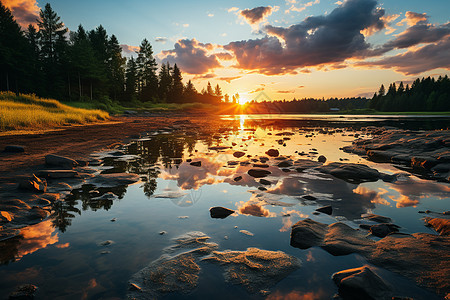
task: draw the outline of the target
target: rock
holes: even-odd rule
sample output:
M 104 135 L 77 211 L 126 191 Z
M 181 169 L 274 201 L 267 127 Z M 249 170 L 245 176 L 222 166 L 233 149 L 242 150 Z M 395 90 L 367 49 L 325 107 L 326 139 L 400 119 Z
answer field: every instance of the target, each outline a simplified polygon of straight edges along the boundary
M 223 219 L 234 213 L 235 211 L 227 208 L 221 207 L 213 207 L 209 209 L 211 218 L 219 218 Z
M 47 188 L 47 183 L 45 179 L 41 179 L 37 177 L 37 176 L 33 174 L 30 178 L 22 179 L 19 182 L 19 188 L 22 189 L 35 192 L 37 191 L 40 192 L 46 192 Z
M 94 185 L 98 187 L 115 187 L 125 185 L 129 185 L 139 181 L 140 179 L 139 175 L 135 174 L 125 173 L 113 173 L 109 174 L 101 174 L 97 176 L 94 177 L 87 182 Z
M 239 232 L 246 235 L 250 236 L 254 236 L 254 234 L 247 230 L 240 230 Z
M 292 166 L 292 163 L 288 161 L 282 161 L 284 162 L 280 162 L 277 166 L 280 168 L 286 168 Z
M 258 187 L 258 190 L 263 191 L 267 191 L 267 188 L 263 187 Z
M 266 153 L 268 156 L 275 157 L 279 156 L 279 151 L 276 149 L 269 149 Z
M 392 233 L 398 232 L 400 227 L 394 224 L 386 223 L 381 223 L 383 224 L 379 224 L 370 226 L 369 230 L 371 234 L 378 237 L 383 238 Z
M 256 178 L 260 178 L 265 177 L 271 174 L 271 172 L 267 170 L 255 169 L 250 169 L 249 171 L 248 169 L 248 174 L 253 177 Z
M 259 164 L 255 163 L 257 164 L 253 164 L 253 167 L 258 168 L 269 168 L 269 165 L 267 164 Z
M 363 266 L 363 267 L 341 271 L 333 274 L 332 279 L 338 287 L 338 294 L 344 299 L 372 299 L 376 300 L 378 299 L 383 300 L 391 297 L 392 290 L 390 286 L 381 278 L 372 271 L 370 266 Z
M 45 163 L 48 165 L 61 167 L 71 169 L 76 166 L 78 165 L 76 161 L 70 158 L 65 157 L 61 156 L 55 155 L 50 154 L 45 156 Z
M 215 243 L 207 242 L 210 238 L 203 233 L 199 232 L 190 232 L 175 239 L 175 245 L 166 248 L 163 252 L 170 253 L 183 249 L 190 249 L 173 256 L 172 255 L 164 254 L 159 258 L 140 271 L 133 275 L 129 282 L 129 286 L 134 286 L 140 288 L 129 288 L 127 299 L 153 299 L 160 298 L 168 293 L 175 292 L 186 294 L 193 290 L 198 284 L 199 275 L 201 270 L 198 264 L 200 257 L 209 254 L 219 246 Z
M 368 213 L 366 214 L 361 215 L 362 218 L 379 223 L 388 223 L 392 222 L 392 219 L 388 217 L 383 216 L 375 214 Z
M 207 148 L 210 150 L 215 150 L 217 151 L 229 149 L 232 147 L 226 146 L 215 146 Z
M 79 176 L 77 171 L 71 170 L 43 170 L 38 172 L 38 176 L 43 177 L 49 179 L 68 178 L 72 178 L 77 177 Z
M 325 163 L 327 160 L 325 156 L 321 155 L 318 157 L 318 162 Z
M 313 201 L 317 200 L 317 198 L 311 195 L 305 195 L 301 197 L 307 200 Z
M 434 218 L 428 217 L 424 218 L 426 225 L 431 227 L 437 232 L 441 235 L 445 235 L 446 236 L 450 235 L 450 219 Z
M 238 176 L 233 179 L 235 182 L 241 181 L 239 180 L 242 180 L 242 176 Z
M 158 233 L 160 234 L 158 235 L 163 235 L 168 233 L 166 231 L 162 231 Z
M 265 185 L 270 185 L 273 183 L 269 181 L 264 179 L 260 179 L 259 183 Z
M 4 211 L 0 211 L 0 223 L 4 223 L 11 222 L 13 218 L 13 217 L 10 212 Z
M 237 151 L 233 153 L 233 156 L 237 158 L 239 158 L 245 155 L 245 152 L 239 151 Z
M 34 285 L 30 284 L 24 284 L 16 288 L 16 290 L 9 295 L 9 300 L 23 300 L 34 299 L 34 295 L 38 287 Z
M 344 163 L 334 162 L 324 166 L 317 169 L 323 173 L 329 174 L 333 176 L 348 182 L 358 184 L 364 182 L 377 181 L 383 176 L 377 170 L 362 164 Z
M 331 215 L 332 213 L 332 206 L 330 205 L 326 206 L 324 206 L 316 209 L 316 211 L 327 214 L 327 215 Z
M 194 161 L 196 162 L 191 162 L 190 165 L 197 167 L 201 167 L 202 163 L 201 161 Z
M 300 173 L 307 169 L 309 169 L 321 166 L 322 164 L 319 162 L 314 161 L 305 159 L 299 159 L 294 162 L 294 166 L 296 167 L 296 171 Z
M 296 223 L 292 228 L 291 235 L 291 245 L 303 249 L 315 246 L 319 246 L 333 255 L 340 255 L 354 253 L 364 256 L 368 262 L 411 279 L 421 286 L 432 288 L 438 293 L 445 294 L 450 288 L 450 283 L 447 278 L 450 273 L 450 237 L 444 235 L 440 236 L 424 233 L 415 233 L 410 235 L 393 233 L 375 242 L 359 231 L 339 222 L 329 225 L 306 219 Z
M 6 145 L 3 151 L 5 153 L 21 153 L 25 152 L 25 148 L 24 146 L 14 145 Z
M 213 251 L 212 254 L 202 259 L 202 261 L 218 264 L 225 269 L 224 277 L 226 281 L 235 284 L 243 285 L 250 293 L 255 293 L 261 290 L 266 290 L 280 281 L 296 270 L 301 267 L 301 261 L 297 258 L 280 251 L 273 251 L 263 250 L 256 248 L 249 248 L 245 251 L 234 251 L 230 250 L 224 251 Z

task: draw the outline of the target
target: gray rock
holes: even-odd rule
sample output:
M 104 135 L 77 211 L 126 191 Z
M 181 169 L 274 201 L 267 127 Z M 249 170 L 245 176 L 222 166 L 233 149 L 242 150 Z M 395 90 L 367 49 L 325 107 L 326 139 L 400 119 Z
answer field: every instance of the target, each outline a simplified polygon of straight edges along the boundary
M 377 181 L 382 177 L 381 173 L 374 169 L 362 164 L 344 163 L 334 162 L 319 168 L 318 169 L 320 172 L 328 174 L 348 182 L 358 184 L 364 182 Z
M 45 156 L 45 162 L 47 165 L 56 166 L 64 168 L 72 169 L 72 168 L 77 166 L 78 164 L 75 160 L 66 157 L 55 155 L 50 154 Z
M 236 211 L 227 208 L 221 207 L 213 207 L 209 209 L 211 218 L 218 218 L 223 219 L 234 213 Z
M 371 226 L 369 230 L 372 235 L 383 238 L 392 233 L 395 233 L 399 231 L 399 226 L 398 226 L 394 224 L 386 223 L 381 223 L 383 224 L 379 224 Z
M 376 274 L 374 272 L 370 266 L 364 266 L 359 268 L 344 270 L 333 274 L 332 279 L 338 287 L 338 294 L 344 299 L 353 299 L 357 300 L 362 299 L 366 299 L 383 300 L 392 297 L 392 288 L 380 277 Z
M 68 178 L 72 178 L 77 177 L 79 176 L 77 171 L 71 170 L 42 170 L 38 172 L 38 176 L 43 177 L 49 179 Z

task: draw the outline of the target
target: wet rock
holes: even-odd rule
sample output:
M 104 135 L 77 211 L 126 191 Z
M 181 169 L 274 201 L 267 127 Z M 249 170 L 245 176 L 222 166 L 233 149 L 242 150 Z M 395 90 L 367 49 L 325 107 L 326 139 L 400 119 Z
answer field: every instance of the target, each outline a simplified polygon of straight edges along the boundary
M 393 220 L 391 218 L 375 214 L 369 213 L 365 214 L 364 213 L 361 217 L 365 219 L 379 223 L 389 223 Z
M 249 236 L 253 236 L 255 235 L 251 232 L 247 230 L 240 230 L 239 232 L 245 235 Z
M 276 149 L 269 149 L 266 153 L 267 155 L 271 157 L 275 157 L 279 156 L 279 151 Z
M 400 227 L 394 224 L 388 223 L 381 223 L 383 224 L 379 224 L 370 226 L 369 230 L 371 234 L 378 237 L 383 238 L 392 233 L 394 233 L 398 232 Z
M 92 179 L 87 182 L 90 183 L 99 187 L 114 187 L 124 185 L 129 185 L 139 181 L 140 179 L 139 175 L 135 174 L 123 173 L 114 173 L 110 174 L 101 174 L 92 178 Z
M 303 249 L 315 246 L 319 246 L 333 255 L 339 255 L 357 253 L 365 257 L 368 262 L 404 276 L 413 280 L 419 285 L 433 289 L 438 293 L 445 294 L 450 288 L 450 283 L 447 278 L 450 273 L 450 237 L 424 233 L 404 234 L 393 233 L 375 242 L 359 231 L 339 222 L 329 225 L 306 219 L 297 223 L 292 227 L 291 236 L 291 245 Z
M 227 208 L 221 207 L 213 207 L 209 209 L 211 218 L 219 218 L 223 219 L 234 213 L 236 211 Z
M 46 192 L 47 188 L 47 183 L 45 179 L 38 178 L 37 176 L 33 174 L 30 178 L 25 178 L 20 180 L 19 183 L 19 188 L 22 189 L 35 192 Z
M 335 162 L 321 167 L 317 169 L 324 173 L 329 174 L 333 176 L 348 182 L 358 184 L 364 182 L 377 181 L 382 177 L 381 173 L 374 169 L 362 164 L 344 163 Z
M 207 148 L 210 150 L 215 150 L 217 151 L 229 149 L 232 147 L 226 146 L 215 146 Z
M 300 173 L 307 169 L 309 169 L 321 166 L 322 164 L 322 163 L 310 160 L 304 159 L 299 159 L 294 162 L 294 166 L 296 167 L 296 171 Z
M 263 191 L 267 191 L 267 188 L 263 187 L 258 187 L 258 190 Z
M 284 162 L 280 162 L 277 166 L 281 168 L 285 168 L 293 166 L 292 165 L 292 163 L 288 161 L 282 161 Z
M 304 198 L 304 199 L 312 201 L 317 200 L 317 198 L 311 195 L 305 195 L 301 197 Z
M 106 241 L 101 242 L 100 241 L 99 246 L 108 246 L 114 244 L 114 241 L 110 240 L 106 240 Z
M 239 158 L 245 155 L 245 152 L 239 151 L 237 151 L 233 153 L 233 156 L 237 158 Z
M 16 290 L 9 295 L 9 300 L 29 300 L 34 299 L 34 295 L 38 287 L 34 285 L 30 284 L 24 284 L 16 288 Z
M 202 163 L 201 161 L 194 161 L 196 162 L 191 162 L 190 165 L 197 167 L 201 167 Z
M 332 206 L 330 205 L 326 206 L 324 206 L 316 209 L 316 211 L 327 214 L 327 215 L 331 215 L 333 210 L 332 211 Z
M 45 156 L 45 162 L 47 165 L 56 166 L 64 168 L 72 169 L 72 168 L 77 166 L 78 164 L 75 160 L 66 157 L 55 155 L 50 154 Z
M 325 156 L 321 155 L 318 157 L 318 162 L 325 163 L 327 160 Z
M 248 174 L 253 177 L 256 178 L 260 178 L 265 177 L 271 174 L 271 172 L 267 170 L 255 169 L 250 169 L 249 171 L 248 169 Z
M 233 179 L 235 182 L 241 181 L 239 180 L 242 180 L 242 176 L 238 176 Z
M 14 145 L 6 145 L 3 151 L 5 153 L 21 153 L 25 152 L 25 148 L 24 146 Z
M 424 219 L 427 226 L 431 227 L 437 232 L 441 235 L 445 235 L 446 236 L 450 235 L 450 219 L 434 218 L 429 217 L 425 217 Z
M 43 170 L 38 172 L 38 176 L 43 177 L 49 179 L 67 178 L 71 178 L 78 177 L 78 172 L 73 170 Z
M 210 255 L 202 259 L 202 261 L 218 264 L 224 267 L 225 271 L 225 280 L 230 283 L 242 285 L 251 293 L 255 293 L 261 290 L 265 290 L 273 286 L 280 281 L 296 270 L 301 267 L 301 261 L 297 258 L 280 251 L 273 251 L 263 250 L 256 248 L 249 248 L 245 251 L 233 251 L 229 250 L 221 252 L 216 250 Z
M 333 274 L 332 279 L 338 287 L 338 294 L 344 299 L 379 299 L 381 300 L 391 298 L 392 288 L 368 266 L 363 266 L 363 267 L 341 271 Z
M 273 183 L 269 181 L 264 179 L 262 179 L 258 182 L 261 184 L 266 185 L 270 185 Z
M 169 293 L 174 292 L 185 294 L 193 290 L 198 284 L 199 275 L 201 270 L 198 262 L 202 256 L 209 254 L 218 247 L 215 243 L 208 242 L 209 237 L 200 232 L 190 232 L 175 239 L 175 245 L 165 249 L 164 252 L 172 253 L 186 248 L 190 250 L 174 255 L 164 254 L 159 258 L 151 263 L 145 268 L 133 275 L 129 282 L 129 286 L 136 285 L 139 289 L 133 288 L 129 289 L 127 296 L 128 299 L 154 299 L 159 298 Z

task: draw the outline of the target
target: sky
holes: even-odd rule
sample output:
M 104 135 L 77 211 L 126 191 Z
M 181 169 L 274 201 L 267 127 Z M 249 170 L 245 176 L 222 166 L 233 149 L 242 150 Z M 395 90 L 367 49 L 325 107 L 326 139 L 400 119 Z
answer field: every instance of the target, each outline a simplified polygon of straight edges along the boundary
M 219 84 L 225 93 L 231 94 L 239 93 L 242 99 L 251 100 L 257 98 L 263 90 L 268 98 L 274 100 L 311 97 L 319 98 L 364 96 L 371 97 L 381 84 L 388 85 L 393 82 L 411 83 L 415 78 L 450 74 L 450 1 L 446 0 L 339 0 L 295 0 L 261 1 L 254 0 L 234 1 L 173 0 L 165 1 L 131 0 L 124 1 L 112 0 L 52 0 L 48 1 L 24 0 L 1 0 L 12 12 L 21 26 L 35 22 L 40 9 L 49 3 L 69 29 L 75 31 L 80 23 L 89 30 L 102 24 L 110 35 L 116 35 L 124 50 L 126 56 L 132 55 L 145 37 L 152 45 L 158 62 L 177 63 L 183 73 L 184 82 L 191 79 L 199 91 L 209 82 L 213 85 Z

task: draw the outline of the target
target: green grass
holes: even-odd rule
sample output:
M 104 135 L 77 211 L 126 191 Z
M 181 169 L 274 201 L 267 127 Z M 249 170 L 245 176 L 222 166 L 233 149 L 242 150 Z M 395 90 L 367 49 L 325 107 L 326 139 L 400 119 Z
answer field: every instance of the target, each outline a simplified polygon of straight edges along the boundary
M 56 100 L 52 99 L 46 99 L 40 98 L 34 95 L 21 94 L 17 95 L 11 92 L 0 92 L 0 131 L 39 129 L 47 129 L 63 125 L 78 124 L 84 124 L 109 119 L 109 113 L 98 109 L 94 110 L 78 108 L 63 104 Z

